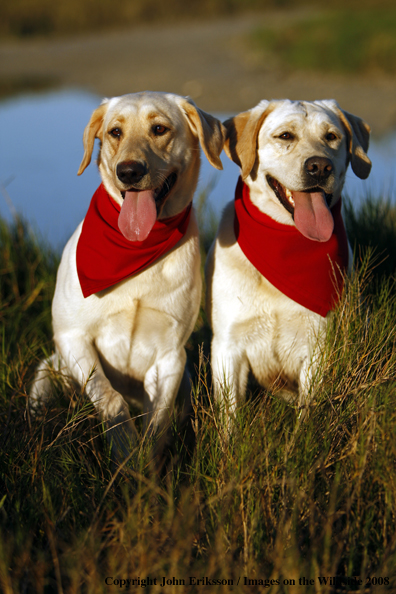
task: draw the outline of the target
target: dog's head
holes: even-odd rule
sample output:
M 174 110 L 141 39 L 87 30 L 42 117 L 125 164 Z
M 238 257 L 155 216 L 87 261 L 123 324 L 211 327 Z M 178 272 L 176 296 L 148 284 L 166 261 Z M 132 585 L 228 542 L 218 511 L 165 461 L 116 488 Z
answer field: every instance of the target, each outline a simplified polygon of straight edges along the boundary
M 370 128 L 363 120 L 340 109 L 335 100 L 307 102 L 281 100 L 277 101 L 263 101 L 254 108 L 224 122 L 227 132 L 225 150 L 229 157 L 240 166 L 242 178 L 249 185 L 252 199 L 261 210 L 279 222 L 296 226 L 302 234 L 315 241 L 328 241 L 333 231 L 334 223 L 330 208 L 339 200 L 349 162 L 353 171 L 359 178 L 366 179 L 370 173 L 371 163 L 366 153 L 368 148 Z
M 83 139 L 85 152 L 78 173 L 82 173 L 91 161 L 95 138 L 100 140 L 98 164 L 102 179 L 107 191 L 121 207 L 119 223 L 123 233 L 131 240 L 143 240 L 149 233 L 157 218 L 168 218 L 181 212 L 192 199 L 198 178 L 200 161 L 199 142 L 210 163 L 218 169 L 223 169 L 219 156 L 224 145 L 225 132 L 221 122 L 196 107 L 190 99 L 166 93 L 143 92 L 104 100 L 94 112 L 85 130 Z

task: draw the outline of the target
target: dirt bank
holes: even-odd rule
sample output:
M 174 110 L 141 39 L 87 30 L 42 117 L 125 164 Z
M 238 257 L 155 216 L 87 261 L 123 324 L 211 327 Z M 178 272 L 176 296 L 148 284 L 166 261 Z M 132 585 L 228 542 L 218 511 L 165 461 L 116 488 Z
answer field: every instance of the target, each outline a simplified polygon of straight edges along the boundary
M 282 71 L 269 60 L 264 65 L 245 42 L 245 35 L 264 20 L 274 26 L 280 26 L 291 19 L 305 16 L 300 12 L 274 13 L 264 16 L 253 15 L 215 21 L 162 26 L 157 24 L 125 31 L 63 39 L 0 43 L 0 83 L 4 88 L 35 86 L 35 82 L 52 86 L 84 88 L 105 97 L 148 89 L 188 94 L 205 110 L 221 113 L 233 113 L 250 108 L 262 98 L 278 98 L 305 99 L 336 98 L 343 108 L 362 117 L 371 124 L 374 133 L 381 134 L 396 127 L 396 80 L 382 76 L 368 78 Z

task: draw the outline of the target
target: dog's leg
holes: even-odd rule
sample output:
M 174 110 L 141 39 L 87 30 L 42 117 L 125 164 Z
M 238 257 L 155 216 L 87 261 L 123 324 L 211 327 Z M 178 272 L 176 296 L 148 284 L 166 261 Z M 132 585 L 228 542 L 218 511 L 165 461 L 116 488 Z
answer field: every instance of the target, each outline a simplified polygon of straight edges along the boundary
M 155 446 L 152 453 L 157 463 L 162 461 L 162 453 L 169 437 L 168 431 L 174 409 L 174 405 L 179 389 L 186 378 L 185 373 L 186 353 L 183 347 L 180 351 L 172 351 L 157 359 L 154 364 L 147 372 L 144 381 L 145 396 L 144 399 L 144 426 L 147 437 L 156 436 Z M 183 387 L 187 387 L 186 383 Z
M 99 413 L 106 426 L 106 437 L 112 445 L 112 458 L 119 462 L 130 454 L 132 446 L 134 442 L 135 430 L 127 404 L 121 395 L 112 387 L 103 370 L 96 350 L 93 344 L 87 340 L 86 336 L 79 333 L 56 335 L 55 340 L 58 350 L 62 353 L 62 357 L 66 364 L 69 374 L 77 383 L 85 388 L 86 393 Z
M 63 366 L 59 354 L 55 353 L 41 362 L 37 368 L 33 382 L 30 390 L 29 401 L 29 407 L 32 414 L 34 414 L 38 410 L 40 406 L 44 405 L 53 393 L 55 374 L 60 371 Z
M 184 347 L 179 351 L 170 351 L 158 359 L 147 372 L 144 380 L 145 396 L 144 402 L 145 420 L 145 427 L 152 433 L 165 428 L 168 424 L 170 420 L 175 400 L 185 372 L 186 354 Z
M 314 387 L 318 364 L 318 353 L 314 354 L 305 358 L 302 364 L 299 379 L 299 394 L 298 399 L 299 417 L 302 421 L 309 411 L 309 408 L 314 398 Z
M 310 340 L 307 346 L 307 352 L 302 363 L 299 376 L 299 389 L 298 406 L 300 410 L 299 417 L 304 419 L 315 396 L 315 385 L 318 380 L 318 371 L 323 353 L 324 340 L 326 327 L 323 323 L 318 329 L 311 329 L 311 335 Z
M 311 364 L 310 360 L 308 356 L 306 356 L 302 364 L 300 372 L 299 381 L 298 399 L 297 403 L 299 411 L 298 416 L 301 420 L 305 417 L 308 411 L 309 405 L 311 388 L 312 378 Z
M 224 405 L 224 412 L 227 418 L 234 415 L 239 399 L 244 400 L 248 377 L 249 367 L 247 359 L 242 356 L 240 352 L 235 353 L 229 345 L 221 344 L 215 338 L 212 343 L 212 353 L 211 357 L 214 389 L 214 394 L 217 401 Z

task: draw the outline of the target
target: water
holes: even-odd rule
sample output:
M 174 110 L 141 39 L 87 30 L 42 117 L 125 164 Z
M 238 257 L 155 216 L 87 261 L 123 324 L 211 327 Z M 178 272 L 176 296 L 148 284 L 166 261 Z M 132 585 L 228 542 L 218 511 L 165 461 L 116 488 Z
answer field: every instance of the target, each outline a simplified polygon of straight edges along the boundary
M 85 215 L 93 192 L 101 181 L 95 164 L 91 164 L 79 178 L 76 173 L 83 155 L 82 134 L 92 112 L 99 104 L 100 98 L 92 94 L 73 90 L 14 98 L 0 103 L 0 215 L 8 220 L 12 220 L 12 213 L 14 209 L 23 215 L 34 229 L 55 247 L 60 249 Z M 396 131 L 387 136 L 371 142 L 369 152 L 373 165 L 372 172 L 368 180 L 363 181 L 356 178 L 349 167 L 345 190 L 357 204 L 368 195 L 390 197 L 396 204 L 396 185 L 394 174 L 396 163 Z M 221 157 L 224 169 L 221 173 L 214 169 L 203 156 L 200 180 L 197 194 L 204 188 L 211 187 L 210 204 L 218 215 L 226 203 L 232 199 L 239 171 L 238 167 L 223 153 Z

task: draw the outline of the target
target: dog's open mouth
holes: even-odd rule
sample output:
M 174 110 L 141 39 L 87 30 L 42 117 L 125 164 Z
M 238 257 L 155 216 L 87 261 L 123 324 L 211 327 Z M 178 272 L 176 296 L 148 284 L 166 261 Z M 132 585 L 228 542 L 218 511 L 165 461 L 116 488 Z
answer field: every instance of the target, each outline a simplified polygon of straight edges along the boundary
M 154 194 L 154 198 L 158 215 L 160 214 L 163 205 L 165 201 L 175 184 L 177 180 L 177 174 L 173 171 L 165 180 L 162 186 L 157 187 L 153 190 Z M 143 191 L 136 188 L 131 187 L 129 191 L 121 191 L 121 194 L 124 200 L 127 192 L 133 192 L 137 193 Z
M 119 228 L 124 237 L 130 241 L 143 241 L 147 238 L 163 208 L 165 202 L 177 180 L 177 175 L 174 171 L 165 180 L 162 186 L 153 189 L 145 190 L 141 190 L 133 188 L 125 192 L 121 192 L 124 199 L 118 221 Z
M 282 205 L 287 210 L 293 215 L 295 207 L 295 201 L 293 197 L 293 192 L 284 186 L 277 180 L 268 175 L 266 176 L 268 183 Z M 302 192 L 307 194 L 316 193 L 323 193 L 326 202 L 328 206 L 330 206 L 333 194 L 328 194 L 324 192 L 321 188 L 316 187 Z
M 292 216 L 297 228 L 303 235 L 312 240 L 324 242 L 329 240 L 333 232 L 334 226 L 334 222 L 330 207 L 333 194 L 326 194 L 322 188 L 318 187 L 311 188 L 303 191 L 291 191 L 270 175 L 267 175 L 266 178 L 269 185 L 282 205 Z

